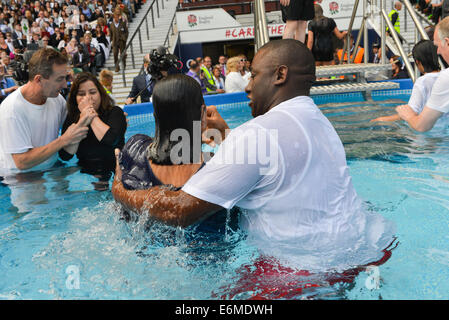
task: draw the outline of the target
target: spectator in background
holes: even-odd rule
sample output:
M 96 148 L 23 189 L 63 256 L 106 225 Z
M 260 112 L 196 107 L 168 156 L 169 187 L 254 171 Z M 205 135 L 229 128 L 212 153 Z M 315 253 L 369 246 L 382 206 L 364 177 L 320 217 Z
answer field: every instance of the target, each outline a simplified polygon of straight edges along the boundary
M 350 45 L 348 46 L 344 56 L 343 63 L 347 63 L 348 61 L 348 50 L 350 53 L 350 59 L 353 59 L 355 53 L 355 56 L 353 63 L 362 63 L 364 55 L 364 48 L 363 48 L 359 46 L 356 48 L 355 47 L 354 39 L 351 33 L 350 36 Z M 341 49 L 337 51 L 338 59 L 340 62 L 343 50 Z M 348 41 L 346 37 L 345 42 Z
M 249 82 L 250 72 L 249 68 L 247 68 L 247 64 L 248 60 L 247 57 L 243 54 L 242 54 L 238 56 L 240 59 L 239 63 L 242 65 L 241 71 L 240 72 L 243 78 Z
M 7 32 L 5 36 L 6 36 L 5 42 L 6 42 L 10 51 L 10 55 L 12 54 L 13 56 L 14 48 L 14 43 L 13 41 L 11 32 Z
M 152 77 L 148 72 L 148 67 L 150 63 L 150 57 L 148 53 L 143 60 L 143 66 L 144 72 L 140 74 L 134 78 L 131 90 L 127 98 L 126 103 L 128 105 L 136 102 L 136 100 L 140 92 L 140 99 L 142 103 L 149 102 L 152 95 L 154 84 L 155 86 L 155 81 L 153 81 Z
M 372 57 L 372 63 L 380 63 L 381 61 L 381 54 L 380 45 L 378 43 L 374 43 L 372 46 L 373 59 Z
M 202 57 L 198 57 L 195 59 L 197 63 L 200 67 L 201 68 L 203 64 L 203 58 Z
M 9 77 L 6 77 L 5 71 L 5 67 L 2 62 L 0 65 L 0 103 L 11 93 L 17 89 L 18 87 L 15 83 L 13 79 Z
M 99 25 L 101 27 L 102 31 L 105 35 L 105 36 L 109 36 L 110 35 L 109 32 L 109 28 L 106 22 L 105 18 L 102 17 L 97 20 L 97 25 Z
M 118 72 L 120 71 L 120 67 L 119 54 L 121 55 L 126 47 L 126 43 L 128 36 L 128 28 L 125 21 L 121 18 L 121 14 L 120 10 L 115 10 L 113 20 L 110 25 L 111 44 L 113 49 L 114 57 L 115 71 Z M 126 68 L 126 56 L 123 60 L 123 67 Z
M 70 38 L 69 35 L 64 35 L 62 39 L 59 42 L 56 47 L 57 49 L 61 51 L 64 47 L 66 49 L 68 46 L 70 42 Z
M 398 1 L 396 1 L 393 8 L 388 15 L 392 25 L 396 32 L 402 44 L 404 40 L 400 33 L 400 24 L 399 11 L 401 11 L 402 7 L 402 3 Z M 387 28 L 387 34 L 391 35 L 389 28 Z
M 100 72 L 99 79 L 100 83 L 101 83 L 106 91 L 109 95 L 112 95 L 112 91 L 113 85 L 112 87 L 113 79 L 113 72 L 109 70 L 105 69 L 104 69 Z
M 405 69 L 405 66 L 402 58 L 396 55 L 390 58 L 390 62 L 392 67 L 392 75 L 391 79 L 405 79 L 410 77 Z
M 283 39 L 287 39 L 290 38 L 298 40 L 304 43 L 307 25 L 307 21 L 314 19 L 314 10 L 313 6 L 314 2 L 313 0 L 280 0 L 282 14 L 282 18 L 286 25 L 284 30 Z
M 221 73 L 221 66 L 218 64 L 213 67 L 213 71 L 212 72 L 214 79 L 215 84 L 217 88 L 217 93 L 219 89 L 224 91 L 219 93 L 224 93 L 225 86 L 225 82 L 224 78 Z
M 219 58 L 218 63 L 219 61 L 220 69 L 221 73 L 224 78 L 226 77 L 227 71 L 226 65 L 227 59 L 224 55 L 221 55 Z
M 3 34 L 4 33 L 0 33 L 0 49 L 5 51 L 8 56 L 11 52 Z
M 236 56 L 228 59 L 227 63 L 227 67 L 228 73 L 226 77 L 225 85 L 225 89 L 226 93 L 239 92 L 244 92 L 249 80 L 246 80 L 242 77 L 241 72 L 243 68 L 243 64 L 240 57 Z
M 217 90 L 216 84 L 215 84 L 212 72 L 212 62 L 211 57 L 207 56 L 203 58 L 203 65 L 201 66 L 201 70 L 203 73 L 205 79 L 205 83 L 207 92 L 212 92 Z
M 65 48 L 66 48 L 67 53 L 71 56 L 72 60 L 74 56 L 78 51 L 78 42 L 76 38 L 71 38 L 71 39 Z
M 64 34 L 61 34 L 59 27 L 56 27 L 54 30 L 53 34 L 50 37 L 50 41 L 49 43 L 52 47 L 57 48 L 58 48 L 61 42 L 64 38 Z M 70 38 L 68 38 L 67 42 L 68 42 Z
M 83 43 L 82 44 L 84 51 L 88 54 L 89 58 L 88 71 L 92 73 L 92 74 L 96 76 L 97 74 L 97 70 L 99 70 L 102 66 L 102 57 L 100 53 L 98 52 L 96 47 L 92 45 L 92 36 L 90 32 L 84 35 Z
M 189 71 L 185 74 L 196 80 L 198 84 L 199 84 L 201 88 L 202 94 L 205 94 L 207 91 L 206 87 L 204 83 L 204 75 L 202 75 L 201 68 L 197 61 L 192 61 L 189 66 Z
M 323 14 L 323 10 L 321 6 L 317 4 L 314 5 L 315 17 L 309 24 L 308 29 L 308 38 L 307 45 L 314 55 L 316 66 L 333 65 L 334 63 L 334 50 L 332 36 L 333 34 L 339 39 L 343 39 L 346 35 L 348 31 L 340 32 L 337 26 L 334 19 L 325 17 Z
M 74 54 L 72 61 L 73 66 L 74 68 L 78 68 L 86 72 L 89 71 L 89 67 L 90 59 L 89 53 L 85 51 L 83 45 L 79 43 L 78 47 L 78 51 Z

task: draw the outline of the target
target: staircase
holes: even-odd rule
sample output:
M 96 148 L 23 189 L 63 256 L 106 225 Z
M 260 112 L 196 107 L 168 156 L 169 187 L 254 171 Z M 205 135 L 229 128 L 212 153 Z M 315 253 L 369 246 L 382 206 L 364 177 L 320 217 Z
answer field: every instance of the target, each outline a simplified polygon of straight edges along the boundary
M 143 65 L 143 59 L 145 55 L 151 52 L 151 50 L 163 45 L 169 31 L 179 0 L 158 0 L 159 12 L 158 18 L 156 3 L 153 4 L 154 27 L 153 29 L 151 9 L 147 16 L 149 41 L 147 37 L 146 22 L 144 21 L 141 26 L 142 54 L 140 51 L 139 38 L 138 34 L 133 38 L 134 68 L 132 61 L 131 47 L 128 47 L 127 54 L 125 74 L 125 84 L 123 80 L 122 70 L 115 72 L 115 67 L 112 49 L 104 67 L 114 72 L 113 86 L 112 95 L 117 105 L 124 105 L 132 86 L 133 78 L 138 75 Z M 128 43 L 141 22 L 145 17 L 149 8 L 153 2 L 152 0 L 147 0 L 128 27 L 129 32 Z M 169 49 L 172 53 L 176 44 L 177 36 L 176 31 L 169 42 L 171 46 Z

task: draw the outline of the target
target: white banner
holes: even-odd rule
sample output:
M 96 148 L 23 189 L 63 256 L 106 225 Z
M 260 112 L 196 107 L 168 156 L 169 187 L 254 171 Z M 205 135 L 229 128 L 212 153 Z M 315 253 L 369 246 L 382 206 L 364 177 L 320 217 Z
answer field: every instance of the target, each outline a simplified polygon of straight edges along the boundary
M 180 32 L 180 39 L 182 44 L 191 43 L 195 43 L 202 42 L 200 43 L 223 41 L 241 40 L 254 38 L 254 26 L 245 26 L 247 27 L 228 28 L 224 28 L 208 30 L 204 30 L 185 32 Z M 269 37 L 281 37 L 284 31 L 285 24 L 274 24 L 272 25 L 268 25 Z
M 199 10 L 185 11 L 181 11 L 176 13 L 177 26 L 180 32 L 186 31 L 201 30 L 217 28 L 232 27 L 237 27 L 242 25 L 238 22 L 224 10 L 220 8 L 216 9 Z

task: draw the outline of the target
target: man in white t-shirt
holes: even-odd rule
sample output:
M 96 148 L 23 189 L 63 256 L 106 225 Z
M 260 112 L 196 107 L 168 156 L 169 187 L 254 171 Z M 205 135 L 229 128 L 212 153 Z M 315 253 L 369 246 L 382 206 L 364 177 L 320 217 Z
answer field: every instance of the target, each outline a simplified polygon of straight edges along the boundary
M 407 121 L 410 126 L 417 131 L 424 132 L 431 130 L 438 119 L 449 111 L 449 69 L 441 70 L 439 77 L 434 83 L 430 97 L 422 111 L 418 116 L 409 105 L 402 105 L 397 107 L 396 110 L 399 115 L 403 120 Z M 442 56 L 445 61 L 449 63 L 449 17 L 445 17 L 437 26 L 434 33 L 434 44 L 438 47 L 437 52 Z
M 67 71 L 67 58 L 53 49 L 42 49 L 33 54 L 29 62 L 29 82 L 8 96 L 2 103 L 0 109 L 0 170 L 4 173 L 9 171 L 47 168 L 55 162 L 60 149 L 73 143 L 77 143 L 86 137 L 88 129 L 81 121 L 77 124 L 72 125 L 62 136 L 58 137 L 60 129 L 65 119 L 67 113 L 64 98 L 59 94 L 60 90 L 67 87 L 66 79 Z
M 233 130 L 225 139 L 214 157 L 178 191 L 171 191 L 165 188 L 155 187 L 148 190 L 126 190 L 119 180 L 120 174 L 118 169 L 112 190 L 115 199 L 127 207 L 173 225 L 187 226 L 223 208 L 229 209 L 236 205 L 245 211 L 241 221 L 249 236 L 264 253 L 292 261 L 291 257 L 320 255 L 319 260 L 308 261 L 307 268 L 341 268 L 373 262 L 383 255 L 382 250 L 392 242 L 392 226 L 379 215 L 366 213 L 353 187 L 342 142 L 331 124 L 308 95 L 315 76 L 315 63 L 311 53 L 304 44 L 292 38 L 270 42 L 261 48 L 254 58 L 250 81 L 246 89 L 254 118 Z M 223 131 L 227 125 L 213 108 L 208 110 L 208 125 Z

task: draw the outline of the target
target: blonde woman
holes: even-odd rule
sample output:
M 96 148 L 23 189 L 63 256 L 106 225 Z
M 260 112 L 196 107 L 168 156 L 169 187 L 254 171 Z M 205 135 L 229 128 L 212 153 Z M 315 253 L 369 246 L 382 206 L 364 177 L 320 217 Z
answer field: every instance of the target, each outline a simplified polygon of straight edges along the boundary
M 103 86 L 108 94 L 111 95 L 112 93 L 112 92 L 113 72 L 109 70 L 105 69 L 103 69 L 100 73 L 99 77 L 99 81 Z
M 73 37 L 65 47 L 67 52 L 72 59 L 74 55 L 78 50 L 78 43 L 77 39 Z
M 243 92 L 249 81 L 244 79 L 241 74 L 243 68 L 243 64 L 241 62 L 241 57 L 236 56 L 228 59 L 226 67 L 227 67 L 227 74 L 225 82 L 225 89 L 226 93 L 237 92 Z

